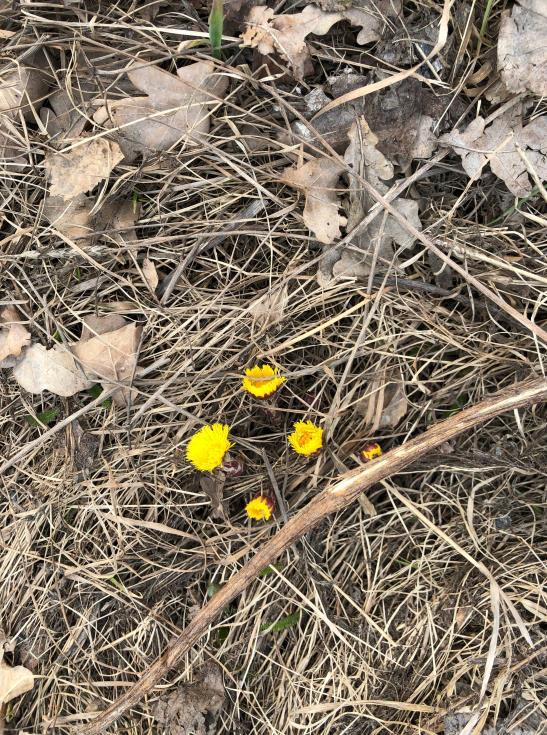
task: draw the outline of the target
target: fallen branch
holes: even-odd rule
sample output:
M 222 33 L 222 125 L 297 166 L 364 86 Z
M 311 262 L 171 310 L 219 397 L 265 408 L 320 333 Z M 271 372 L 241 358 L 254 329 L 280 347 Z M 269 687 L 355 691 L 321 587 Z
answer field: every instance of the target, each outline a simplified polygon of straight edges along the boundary
M 202 637 L 218 615 L 236 596 L 240 595 L 265 567 L 269 565 L 298 539 L 328 516 L 350 505 L 366 489 L 401 470 L 448 440 L 479 424 L 506 412 L 547 400 L 547 379 L 541 378 L 517 384 L 431 427 L 421 435 L 379 457 L 363 468 L 349 472 L 314 498 L 279 530 L 211 599 L 193 620 L 144 673 L 139 680 L 98 717 L 80 731 L 82 735 L 98 735 L 150 691 L 170 670 L 178 665 L 191 647 Z

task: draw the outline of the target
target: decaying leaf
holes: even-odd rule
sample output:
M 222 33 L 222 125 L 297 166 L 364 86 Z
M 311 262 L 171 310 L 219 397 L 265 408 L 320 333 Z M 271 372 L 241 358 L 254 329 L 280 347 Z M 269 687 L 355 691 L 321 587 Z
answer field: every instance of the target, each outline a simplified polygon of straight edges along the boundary
M 112 313 L 101 317 L 93 315 L 89 315 L 83 318 L 83 324 L 80 342 L 84 341 L 100 335 L 120 329 L 127 325 L 127 320 L 120 314 Z
M 213 518 L 225 519 L 225 512 L 223 500 L 223 491 L 226 479 L 226 475 L 221 472 L 216 472 L 215 474 L 199 473 L 199 477 L 200 487 L 204 494 L 206 494 L 210 500 L 212 509 L 211 514 Z
M 287 60 L 296 78 L 304 78 L 310 61 L 310 55 L 305 39 L 310 34 L 325 35 L 336 22 L 347 20 L 350 24 L 361 28 L 357 38 L 357 43 L 363 45 L 378 40 L 386 17 L 395 15 L 400 7 L 399 1 L 381 0 L 365 0 L 356 7 L 348 8 L 338 12 L 327 12 L 314 5 L 308 5 L 299 13 L 288 15 L 275 15 L 274 10 L 264 5 L 255 6 L 251 9 L 247 19 L 247 28 L 241 37 L 243 44 L 257 48 L 262 55 L 277 53 Z
M 65 347 L 57 346 L 49 350 L 39 344 L 34 344 L 27 348 L 22 358 L 15 366 L 13 370 L 13 376 L 21 387 L 30 393 L 37 394 L 47 390 L 60 396 L 67 397 L 71 396 L 78 392 L 89 388 L 92 384 L 85 376 L 72 355 Z
M 303 213 L 304 222 L 320 242 L 328 245 L 341 235 L 340 227 L 346 225 L 346 219 L 338 214 L 338 209 L 340 205 L 337 190 L 337 183 L 344 169 L 342 164 L 327 158 L 316 158 L 310 160 L 303 165 L 286 169 L 281 180 L 286 184 L 305 193 L 305 205 Z
M 50 142 L 60 146 L 64 145 L 66 140 L 78 138 L 84 130 L 87 120 L 78 103 L 82 104 L 87 96 L 92 96 L 93 86 L 82 80 L 78 87 L 80 101 L 73 100 L 65 89 L 59 89 L 49 95 L 48 100 L 50 107 L 43 106 L 40 110 L 40 117 L 50 137 Z
M 488 162 L 493 173 L 504 181 L 509 190 L 517 197 L 523 197 L 530 193 L 532 187 L 528 167 L 532 168 L 540 180 L 545 181 L 547 177 L 547 115 L 536 117 L 523 128 L 522 115 L 518 107 L 513 107 L 498 117 L 487 127 L 482 117 L 476 117 L 462 133 L 456 130 L 441 137 L 441 143 L 451 146 L 461 158 L 463 167 L 470 178 L 479 179 L 485 166 Z
M 133 322 L 127 323 L 120 315 L 111 315 L 99 319 L 87 317 L 86 322 L 87 329 L 83 333 L 81 339 L 72 346 L 72 350 L 89 379 L 99 380 L 105 390 L 111 388 L 113 383 L 129 383 L 134 375 L 138 356 L 137 352 L 139 345 L 142 328 Z M 113 400 L 123 404 L 128 395 L 128 389 L 121 388 L 113 394 Z M 118 327 L 123 319 L 123 325 Z M 95 336 L 88 335 L 95 332 Z
M 227 77 L 216 74 L 213 62 L 201 61 L 178 69 L 176 76 L 153 66 L 139 66 L 128 71 L 128 76 L 133 85 L 147 96 L 127 98 L 110 102 L 94 114 L 95 122 L 108 128 L 122 128 L 115 133 L 127 162 L 131 162 L 140 154 L 146 156 L 151 152 L 166 150 L 181 139 L 195 144 L 204 138 L 209 131 L 211 107 L 218 104 L 218 99 L 224 96 L 228 83 Z
M 354 237 L 352 241 L 353 246 L 359 248 L 361 253 L 344 249 L 339 255 L 338 260 L 331 264 L 325 263 L 320 270 L 319 277 L 321 285 L 328 285 L 331 278 L 366 277 L 370 272 L 375 259 L 378 268 L 385 268 L 385 264 L 394 258 L 394 244 L 404 249 L 410 247 L 414 241 L 414 237 L 408 233 L 396 219 L 389 215 L 385 217 L 380 214 L 365 230 Z M 393 178 L 394 174 L 393 164 L 377 149 L 378 138 L 370 129 L 363 116 L 352 127 L 349 133 L 350 143 L 344 156 L 349 168 L 368 182 L 379 194 L 384 194 L 389 188 L 384 182 Z M 356 176 L 350 176 L 349 186 L 347 231 L 351 231 L 360 223 L 374 203 L 373 199 L 364 189 Z M 398 198 L 392 204 L 416 229 L 421 230 L 421 223 L 418 214 L 418 203 L 410 199 Z
M 277 324 L 283 320 L 288 302 L 288 283 L 282 287 L 273 289 L 253 302 L 249 307 L 249 312 L 259 328 L 263 328 Z
M 156 720 L 165 735 L 208 735 L 216 730 L 215 721 L 224 703 L 225 691 L 221 669 L 213 663 L 208 663 L 203 669 L 195 683 L 186 683 L 160 697 L 155 705 L 153 713 Z
M 139 208 L 138 204 L 129 199 L 127 200 L 114 200 L 108 199 L 92 219 L 94 231 L 98 234 L 107 235 L 117 242 L 123 244 L 129 241 L 136 242 L 138 238 L 135 229 L 135 223 L 139 216 Z
M 50 196 L 59 197 L 65 201 L 72 199 L 91 190 L 104 179 L 108 178 L 112 170 L 124 158 L 118 143 L 101 138 L 96 138 L 82 144 L 77 145 L 67 152 L 47 153 L 43 163 L 50 180 Z
M 148 257 L 143 260 L 142 270 L 144 278 L 148 286 L 152 293 L 155 293 L 157 287 L 159 282 L 159 278 L 157 272 L 155 264 Z
M 20 112 L 26 120 L 33 121 L 37 115 L 40 106 L 47 93 L 48 87 L 47 77 L 44 70 L 46 66 L 43 54 L 37 53 L 24 64 L 18 64 L 11 62 L 0 71 L 0 125 L 2 114 L 15 119 Z
M 31 690 L 34 684 L 34 677 L 31 671 L 23 666 L 19 666 L 11 667 L 4 661 L 2 656 L 0 663 L 0 705 L 5 704 L 15 698 Z
M 365 417 L 365 423 L 372 435 L 380 429 L 389 428 L 396 428 L 408 411 L 408 402 L 403 384 L 394 382 L 383 382 L 375 381 L 369 387 L 369 393 L 357 406 L 358 412 Z
M 10 306 L 3 308 L 0 312 L 0 363 L 9 357 L 18 357 L 21 353 L 22 349 L 27 346 L 30 342 L 31 335 L 21 323 L 21 318 L 14 307 Z
M 416 79 L 410 78 L 369 95 L 363 101 L 363 113 L 370 128 L 378 139 L 377 147 L 390 161 L 399 164 L 405 171 L 414 159 L 428 159 L 437 146 L 437 139 L 433 131 L 436 122 L 445 112 L 445 103 L 441 98 L 437 98 Z M 377 74 L 380 80 L 385 74 Z
M 529 91 L 539 96 L 547 96 L 547 3 L 543 0 L 518 0 L 519 4 L 515 4 L 512 9 L 503 11 L 497 47 L 498 65 L 502 80 L 509 91 L 517 93 Z
M 44 200 L 43 211 L 44 216 L 47 220 L 55 229 L 68 238 L 74 240 L 85 238 L 89 238 L 93 230 L 91 223 L 91 213 L 93 205 L 92 199 L 84 194 L 80 194 L 66 202 L 62 197 L 47 195 Z
M 13 165 L 25 165 L 27 161 L 26 151 L 28 144 L 25 135 L 21 133 L 17 124 L 21 116 L 28 121 L 33 121 L 37 116 L 42 102 L 48 92 L 48 84 L 45 72 L 46 65 L 43 53 L 37 52 L 23 63 L 9 62 L 0 69 L 0 159 L 9 159 Z

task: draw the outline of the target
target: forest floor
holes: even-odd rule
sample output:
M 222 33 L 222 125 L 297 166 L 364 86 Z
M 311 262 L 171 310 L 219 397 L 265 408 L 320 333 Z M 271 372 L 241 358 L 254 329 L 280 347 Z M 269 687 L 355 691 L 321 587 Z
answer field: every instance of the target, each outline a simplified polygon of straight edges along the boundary
M 225 1 L 222 48 L 211 49 L 208 2 L 0 1 L 0 646 L 0 732 L 22 735 L 75 735 L 133 685 L 211 598 L 291 516 L 341 475 L 362 465 L 361 449 L 377 442 L 384 453 L 499 390 L 544 371 L 547 342 L 547 195 L 542 182 L 547 178 L 547 10 L 541 0 L 379 0 L 280 2 Z M 460 436 L 370 489 L 359 501 L 313 528 L 235 598 L 186 658 L 106 732 L 169 735 L 257 734 L 406 735 L 545 732 L 545 567 L 546 407 L 539 405 L 505 414 Z M 187 461 L 186 444 L 204 424 L 228 424 L 238 473 L 200 473 Z M 267 363 L 285 380 L 273 396 L 260 401 L 241 388 L 244 370 Z M 323 451 L 310 457 L 295 454 L 286 438 L 301 419 L 323 428 Z M 276 510 L 267 521 L 249 520 L 245 505 L 259 494 L 273 497 Z M 5 688 L 17 665 L 23 680 L 19 697 Z

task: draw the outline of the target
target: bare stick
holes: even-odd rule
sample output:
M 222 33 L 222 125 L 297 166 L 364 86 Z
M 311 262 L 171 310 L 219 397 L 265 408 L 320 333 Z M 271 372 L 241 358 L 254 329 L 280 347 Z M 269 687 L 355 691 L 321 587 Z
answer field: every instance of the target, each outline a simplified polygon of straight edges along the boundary
M 143 674 L 140 679 L 107 709 L 81 731 L 81 735 L 98 735 L 144 697 L 170 670 L 178 665 L 188 651 L 204 634 L 224 608 L 237 596 L 242 593 L 264 568 L 270 564 L 299 538 L 318 524 L 327 516 L 348 506 L 366 489 L 401 470 L 446 441 L 479 424 L 506 412 L 547 400 L 547 378 L 541 378 L 517 384 L 431 427 L 419 436 L 379 457 L 363 468 L 349 472 L 310 501 L 307 506 L 286 523 L 211 599 L 185 629 L 167 648 L 164 652 Z

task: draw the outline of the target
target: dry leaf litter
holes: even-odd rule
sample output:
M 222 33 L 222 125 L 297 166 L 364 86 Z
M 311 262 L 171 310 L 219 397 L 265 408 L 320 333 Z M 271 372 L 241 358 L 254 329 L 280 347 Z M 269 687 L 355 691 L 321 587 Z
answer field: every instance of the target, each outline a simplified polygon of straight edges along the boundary
M 290 517 L 337 477 L 359 467 L 359 450 L 372 440 L 385 452 L 436 422 L 529 375 L 543 373 L 545 347 L 375 205 L 370 186 L 477 279 L 538 325 L 544 325 L 546 132 L 545 10 L 542 1 L 451 3 L 446 44 L 428 59 L 442 29 L 442 6 L 365 0 L 267 5 L 247 0 L 227 2 L 222 58 L 213 60 L 207 41 L 207 2 L 43 3 L 0 3 L 0 336 L 2 453 L 0 618 L 15 643 L 2 657 L 0 687 L 8 731 L 74 734 L 131 685 L 202 607 L 284 521 L 279 509 L 266 525 L 248 523 L 243 509 L 252 496 L 278 494 L 279 507 Z M 540 732 L 543 620 L 541 513 L 544 501 L 545 409 L 540 405 L 468 432 L 312 531 L 230 605 L 176 671 L 167 671 L 162 686 L 124 715 L 118 727 L 143 733 L 291 733 L 458 732 Z M 245 461 L 243 474 L 194 476 L 183 449 L 198 424 L 229 421 Z M 269 403 L 252 402 L 240 390 L 242 370 L 262 362 L 281 366 L 286 382 Z M 325 450 L 307 464 L 287 452 L 286 437 L 297 420 L 312 420 L 324 427 Z M 532 648 L 512 612 L 497 603 L 479 565 L 487 566 L 519 614 Z

